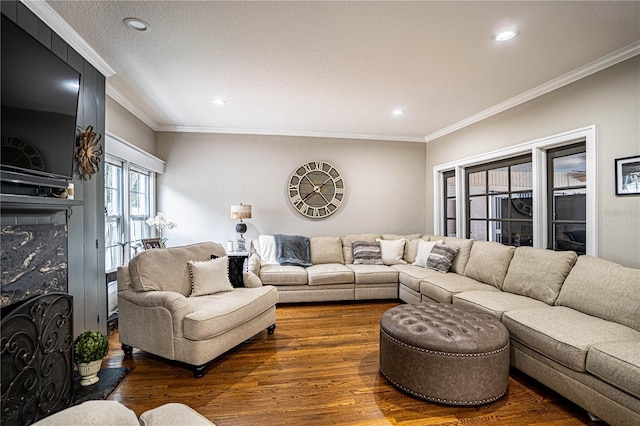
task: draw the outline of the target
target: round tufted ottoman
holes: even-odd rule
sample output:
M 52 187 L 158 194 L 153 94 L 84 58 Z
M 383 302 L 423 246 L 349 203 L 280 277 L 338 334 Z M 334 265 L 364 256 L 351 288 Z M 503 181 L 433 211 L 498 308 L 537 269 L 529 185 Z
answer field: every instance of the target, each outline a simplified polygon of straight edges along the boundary
M 395 386 L 411 394 L 433 402 L 456 405 L 479 405 L 495 401 L 506 393 L 508 385 L 510 355 L 508 330 L 497 319 L 487 314 L 447 304 L 435 303 L 398 305 L 384 313 L 380 325 L 380 372 Z

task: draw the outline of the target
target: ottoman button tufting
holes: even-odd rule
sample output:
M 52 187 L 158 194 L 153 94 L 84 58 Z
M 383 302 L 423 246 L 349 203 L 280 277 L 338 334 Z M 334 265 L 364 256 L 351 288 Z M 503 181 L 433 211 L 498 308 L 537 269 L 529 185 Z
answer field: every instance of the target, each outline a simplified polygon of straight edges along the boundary
M 506 393 L 508 385 L 509 361 L 509 334 L 505 327 L 496 319 L 487 314 L 446 304 L 434 303 L 399 305 L 383 313 L 380 325 L 380 372 L 395 386 L 411 394 L 427 400 L 446 404 L 463 405 L 475 405 L 484 404 L 497 400 Z

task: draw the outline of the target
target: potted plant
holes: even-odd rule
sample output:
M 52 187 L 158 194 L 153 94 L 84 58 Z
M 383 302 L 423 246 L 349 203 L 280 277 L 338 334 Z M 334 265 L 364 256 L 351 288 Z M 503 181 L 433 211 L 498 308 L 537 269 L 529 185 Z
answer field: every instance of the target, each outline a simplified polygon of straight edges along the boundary
M 84 331 L 74 340 L 73 348 L 74 354 L 74 360 L 78 367 L 79 374 L 82 377 L 80 385 L 84 386 L 88 386 L 99 381 L 97 374 L 101 367 L 102 360 L 107 354 L 109 349 L 107 336 L 100 332 Z

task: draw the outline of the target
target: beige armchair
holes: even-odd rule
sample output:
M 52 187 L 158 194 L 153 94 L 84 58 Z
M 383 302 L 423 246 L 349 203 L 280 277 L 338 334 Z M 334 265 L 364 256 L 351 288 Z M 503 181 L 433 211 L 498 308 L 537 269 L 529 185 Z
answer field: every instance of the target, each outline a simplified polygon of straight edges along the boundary
M 274 286 L 260 286 L 252 288 L 232 288 L 227 275 L 228 262 L 224 248 L 219 243 L 205 242 L 182 247 L 147 250 L 134 257 L 128 265 L 118 268 L 119 338 L 126 355 L 130 355 L 134 347 L 170 360 L 175 360 L 191 365 L 196 377 L 202 377 L 207 363 L 266 328 L 271 335 L 275 329 L 276 316 L 275 311 L 279 293 Z

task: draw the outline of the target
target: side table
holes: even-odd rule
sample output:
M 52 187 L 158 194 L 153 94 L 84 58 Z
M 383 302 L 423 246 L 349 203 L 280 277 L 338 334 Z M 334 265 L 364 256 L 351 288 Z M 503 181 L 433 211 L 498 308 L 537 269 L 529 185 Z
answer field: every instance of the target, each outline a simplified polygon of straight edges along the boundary
M 231 284 L 235 287 L 244 287 L 243 277 L 243 273 L 245 268 L 245 262 L 249 256 L 249 252 L 237 252 L 226 252 L 229 259 L 229 277 Z

